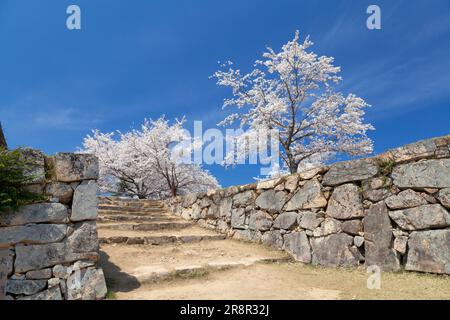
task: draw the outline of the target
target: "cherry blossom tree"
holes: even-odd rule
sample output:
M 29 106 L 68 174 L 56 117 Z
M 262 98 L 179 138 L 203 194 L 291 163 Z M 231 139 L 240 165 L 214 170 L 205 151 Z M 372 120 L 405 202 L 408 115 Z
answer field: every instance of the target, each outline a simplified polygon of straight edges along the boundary
M 281 157 L 283 161 L 283 169 L 294 173 L 301 168 L 321 164 L 337 154 L 342 153 L 354 156 L 371 153 L 373 149 L 372 141 L 366 134 L 368 130 L 373 130 L 372 124 L 364 123 L 364 108 L 369 105 L 362 99 L 353 94 L 345 95 L 334 88 L 343 80 L 339 75 L 340 67 L 333 65 L 334 58 L 317 55 L 310 49 L 313 45 L 308 36 L 301 44 L 298 30 L 294 38 L 283 46 L 279 53 L 270 48 L 263 55 L 263 60 L 256 60 L 253 71 L 243 75 L 239 69 L 234 69 L 231 61 L 221 65 L 221 69 L 211 76 L 216 79 L 218 85 L 232 88 L 232 96 L 224 100 L 223 108 L 235 106 L 238 110 L 224 119 L 219 125 L 228 125 L 238 122 L 240 127 L 256 134 L 271 130 L 277 130 L 279 143 L 282 147 Z
M 99 158 L 100 170 L 99 184 L 104 192 L 124 193 L 141 198 L 163 198 L 191 192 L 199 192 L 220 187 L 217 181 L 208 171 L 202 169 L 200 165 L 194 164 L 184 160 L 190 157 L 196 145 L 192 140 L 189 134 L 183 127 L 184 119 L 171 124 L 162 116 L 157 121 L 145 120 L 140 129 L 135 129 L 125 133 L 118 132 L 108 133 L 103 133 L 95 130 L 83 140 L 84 152 L 95 154 Z

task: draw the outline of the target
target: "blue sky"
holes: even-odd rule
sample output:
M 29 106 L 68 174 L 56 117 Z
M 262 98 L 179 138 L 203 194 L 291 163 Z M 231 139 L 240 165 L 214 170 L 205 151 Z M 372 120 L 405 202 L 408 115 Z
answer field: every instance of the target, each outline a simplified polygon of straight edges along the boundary
M 417 140 L 450 133 L 450 6 L 449 0 L 407 1 L 322 0 L 282 1 L 230 0 L 224 1 L 66 0 L 0 0 L 0 119 L 11 147 L 29 146 L 41 149 L 50 154 L 60 151 L 73 151 L 80 147 L 83 138 L 93 127 L 103 131 L 126 130 L 141 123 L 144 118 L 158 118 L 162 113 L 170 118 L 188 116 L 187 129 L 193 128 L 193 120 L 203 120 L 205 127 L 214 127 L 226 114 L 221 108 L 221 102 L 229 93 L 228 89 L 218 87 L 209 77 L 217 68 L 217 61 L 230 59 L 246 72 L 268 45 L 276 49 L 292 38 L 297 28 L 303 36 L 310 35 L 315 44 L 313 50 L 320 55 L 334 56 L 336 64 L 342 67 L 343 93 L 356 93 L 372 105 L 365 118 L 377 128 L 369 135 L 374 141 L 376 153 Z M 213 166 L 208 168 L 215 174 L 223 186 L 250 182 L 259 172 L 257 165 L 229 169 Z M 82 31 L 66 30 L 66 7 L 71 4 L 80 5 L 82 12 Z M 382 30 L 366 29 L 366 8 L 371 4 L 380 5 L 382 15 Z

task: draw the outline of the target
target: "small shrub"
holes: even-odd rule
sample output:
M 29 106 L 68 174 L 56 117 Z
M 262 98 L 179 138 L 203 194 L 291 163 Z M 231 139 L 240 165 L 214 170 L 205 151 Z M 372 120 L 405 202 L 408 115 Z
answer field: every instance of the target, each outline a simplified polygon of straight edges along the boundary
M 25 190 L 24 185 L 32 181 L 33 177 L 26 174 L 27 171 L 32 165 L 23 158 L 21 150 L 9 151 L 3 148 L 0 148 L 0 213 L 10 210 L 14 210 L 21 206 L 41 199 L 41 196 L 27 191 Z
M 383 176 L 387 176 L 391 174 L 393 169 L 395 165 L 395 163 L 393 160 L 389 160 L 379 159 L 378 162 L 380 169 L 380 174 Z

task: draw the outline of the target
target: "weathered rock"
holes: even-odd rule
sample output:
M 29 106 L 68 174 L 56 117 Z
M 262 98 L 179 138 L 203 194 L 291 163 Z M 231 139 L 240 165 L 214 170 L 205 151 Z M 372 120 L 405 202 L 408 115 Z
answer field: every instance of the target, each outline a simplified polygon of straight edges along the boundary
M 327 204 L 327 200 L 323 195 L 321 191 L 321 187 L 320 183 L 316 180 L 311 180 L 306 182 L 304 186 L 299 189 L 291 199 L 287 202 L 286 206 L 285 211 L 292 211 L 304 209 L 319 208 L 325 207 Z
M 278 229 L 282 229 L 289 230 L 293 228 L 297 225 L 297 220 L 299 216 L 298 213 L 294 212 L 286 212 L 282 213 L 275 219 L 274 224 L 274 228 Z
M 40 184 L 45 182 L 45 155 L 40 151 L 27 148 L 20 150 L 23 160 L 27 163 L 27 167 L 24 172 L 25 176 L 30 179 L 29 184 Z
M 356 160 L 336 163 L 331 166 L 329 170 L 324 176 L 323 180 L 323 184 L 329 186 L 334 186 L 349 182 L 355 181 L 359 181 L 371 178 L 378 174 L 379 171 L 379 167 L 374 159 L 360 159 Z
M 431 205 L 425 205 L 418 207 L 402 210 L 391 211 L 389 215 L 397 224 L 401 228 L 404 230 L 417 230 L 433 228 L 442 228 L 450 226 L 450 213 L 446 210 L 439 204 L 435 204 Z
M 94 252 L 98 252 L 99 247 L 98 246 L 98 237 L 97 233 L 96 222 L 92 221 L 93 222 L 85 222 L 76 224 L 74 232 L 69 236 L 67 242 L 70 247 L 72 252 L 77 253 Z M 81 260 L 80 258 L 76 260 Z
M 420 192 L 419 195 L 425 200 L 425 204 L 435 204 L 439 203 L 439 200 L 433 195 L 431 195 L 425 192 Z
M 427 203 L 432 204 L 436 204 L 440 202 L 432 195 L 425 192 L 422 192 L 420 195 L 425 199 Z
M 42 184 L 31 184 L 23 186 L 23 189 L 27 192 L 28 192 L 40 195 L 44 194 L 44 187 L 46 187 Z
M 67 280 L 67 290 L 68 300 L 98 300 L 103 298 L 106 296 L 107 290 L 104 274 L 102 269 L 88 268 L 80 271 L 74 272 Z
M 361 198 L 358 187 L 353 184 L 345 184 L 335 188 L 333 192 L 329 201 L 328 207 L 326 212 L 328 216 L 338 219 L 350 219 L 364 216 L 364 211 Z
M 95 156 L 88 154 L 59 153 L 58 153 L 54 158 L 54 171 L 56 176 L 56 180 L 62 182 L 72 182 L 86 180 L 94 180 L 98 178 L 99 172 L 98 160 Z
M 249 229 L 254 230 L 264 231 L 269 230 L 272 226 L 273 222 L 272 217 L 268 214 L 262 211 L 257 211 L 250 214 L 249 227 Z
M 45 224 L 29 224 L 31 225 L 21 226 L 6 227 L 0 228 L 0 245 L 8 244 L 12 245 L 20 243 L 33 244 L 41 244 L 57 242 L 62 240 L 66 235 L 67 229 L 67 225 Z
M 308 180 L 311 179 L 317 175 L 317 174 L 322 173 L 328 170 L 328 168 L 324 167 L 317 167 L 309 169 L 299 172 L 299 177 L 304 180 Z
M 398 209 L 410 208 L 419 206 L 427 204 L 427 202 L 419 193 L 414 191 L 410 189 L 407 189 L 395 195 L 388 197 L 385 202 L 388 207 L 393 210 Z
M 252 205 L 254 200 L 254 192 L 250 190 L 244 192 L 236 194 L 233 198 L 233 204 L 236 206 L 240 206 L 245 207 L 249 205 Z
M 281 179 L 279 178 L 274 179 L 261 181 L 258 182 L 256 189 L 260 190 L 261 189 L 272 189 L 281 182 Z
M 362 184 L 363 190 L 376 190 L 389 187 L 392 185 L 392 179 L 388 177 L 382 176 L 384 177 L 376 177 L 366 180 L 362 181 Z
M 68 204 L 72 201 L 73 193 L 74 191 L 70 185 L 65 183 L 59 182 L 52 182 L 54 183 L 47 184 L 45 188 L 45 194 L 58 198 L 60 203 L 67 204 Z
M 197 195 L 193 193 L 190 193 L 183 197 L 182 204 L 182 206 L 185 208 L 187 208 L 193 205 L 197 200 Z
M 6 249 L 0 249 L 0 270 L 6 270 L 6 272 L 8 276 L 13 274 L 14 251 Z
M 405 254 L 406 253 L 408 238 L 407 236 L 398 236 L 400 237 L 395 237 L 394 244 L 394 249 L 401 254 Z
M 260 242 L 261 240 L 262 235 L 260 231 L 256 230 L 252 230 L 246 229 L 248 230 L 236 230 L 236 231 L 233 236 L 234 239 L 241 240 L 249 241 L 254 242 Z
M 245 212 L 243 208 L 237 208 L 232 210 L 231 219 L 231 226 L 232 228 L 243 229 L 245 228 Z
M 324 221 L 323 214 L 321 213 L 307 212 L 303 212 L 303 213 L 300 219 L 300 224 L 299 222 L 300 227 L 304 229 L 313 230 L 317 228 Z
M 67 279 L 71 273 L 72 271 L 71 267 L 67 267 L 62 265 L 57 265 L 53 267 L 53 276 L 63 279 Z
M 71 221 L 95 220 L 97 218 L 98 208 L 98 201 L 97 197 L 98 187 L 97 183 L 94 180 L 82 182 L 76 189 L 74 195 L 72 207 Z
M 222 217 L 231 217 L 231 213 L 232 205 L 233 202 L 231 197 L 225 197 L 220 201 L 218 205 L 219 207 L 219 216 Z
M 391 195 L 391 194 L 390 190 L 386 189 L 378 189 L 376 190 L 367 190 L 363 192 L 363 198 L 373 202 L 378 202 L 385 199 Z
M 339 233 L 342 229 L 341 228 L 341 222 L 337 220 L 329 218 L 326 218 L 321 224 L 319 228 L 314 229 L 313 234 L 314 237 L 323 237 L 328 235 L 333 234 Z
M 60 289 L 59 287 L 54 287 L 52 288 L 44 291 L 31 296 L 24 297 L 17 299 L 20 300 L 63 300 Z
M 440 201 L 443 206 L 449 209 L 450 209 L 450 188 L 446 188 L 439 191 L 439 196 L 438 196 Z
M 450 230 L 432 230 L 428 231 L 420 231 L 412 232 L 409 238 L 408 245 L 408 252 L 407 257 L 406 270 L 435 273 L 444 274 L 450 274 Z
M 255 202 L 256 206 L 271 213 L 275 213 L 280 212 L 284 205 L 286 201 L 286 196 L 285 192 L 281 191 L 267 190 L 269 191 L 265 191 L 258 196 Z
M 359 262 L 357 250 L 356 248 L 352 247 L 353 243 L 353 237 L 341 232 L 340 234 L 333 234 L 326 237 L 316 238 L 311 238 L 312 256 L 312 263 L 315 265 L 319 265 L 333 267 L 348 267 L 357 266 Z
M 384 156 L 388 159 L 397 163 L 409 161 L 413 161 L 431 157 L 433 156 L 436 150 L 436 145 L 432 139 L 428 139 L 403 146 L 386 152 Z
M 290 192 L 293 192 L 297 187 L 299 179 L 299 176 L 297 175 L 291 175 L 287 177 L 284 186 L 284 188 Z
M 28 205 L 21 207 L 18 211 L 0 215 L 0 226 L 15 226 L 28 224 L 33 223 L 66 223 L 68 220 L 68 214 L 67 209 L 64 205 L 56 203 L 42 203 L 36 204 Z
M 348 234 L 355 235 L 357 236 L 358 235 L 363 231 L 363 225 L 362 220 L 357 219 L 355 220 L 349 220 L 342 223 L 341 226 L 342 231 Z
M 311 263 L 311 247 L 307 236 L 305 232 L 293 232 L 284 236 L 284 240 L 283 249 L 289 253 L 293 256 L 295 260 L 305 263 Z
M 202 207 L 202 209 L 207 207 L 211 205 L 211 201 L 208 197 L 204 197 L 200 200 L 199 205 L 201 209 Z
M 32 295 L 42 290 L 46 287 L 48 281 L 44 280 L 13 280 L 9 279 L 7 282 L 6 287 L 6 292 L 9 293 L 17 295 L 23 294 L 26 295 Z
M 66 241 L 58 243 L 39 245 L 32 245 L 26 246 L 20 245 L 16 246 L 16 251 L 15 268 L 16 272 L 26 272 L 32 270 L 37 270 L 61 264 L 72 262 L 78 260 L 96 260 L 98 257 L 98 243 L 95 222 L 86 222 L 77 226 L 74 232 L 70 235 Z
M 36 270 L 34 271 L 30 271 L 26 273 L 26 279 L 33 280 L 50 279 L 52 276 L 52 270 L 51 268 L 47 268 L 47 269 Z
M 61 281 L 59 278 L 52 278 L 47 281 L 48 285 L 47 286 L 49 289 L 57 286 L 59 288 Z
M 389 217 L 389 213 L 385 203 L 383 202 L 379 202 L 366 211 L 367 213 L 364 219 L 365 254 L 366 262 L 366 266 L 370 266 L 375 265 L 379 267 L 384 271 L 394 271 L 400 269 L 400 264 L 397 253 L 391 248 L 392 236 L 392 226 Z
M 363 245 L 365 240 L 364 237 L 359 236 L 355 236 L 354 238 L 354 242 L 355 246 L 359 248 L 359 247 L 363 247 L 361 246 Z
M 283 244 L 283 238 L 280 231 L 278 230 L 271 230 L 273 231 L 268 231 L 266 232 L 262 235 L 261 240 L 263 244 L 278 248 L 282 248 Z
M 438 160 L 427 160 L 419 162 L 399 165 L 393 168 L 392 176 L 394 184 L 401 188 L 450 188 L 450 159 L 440 159 Z

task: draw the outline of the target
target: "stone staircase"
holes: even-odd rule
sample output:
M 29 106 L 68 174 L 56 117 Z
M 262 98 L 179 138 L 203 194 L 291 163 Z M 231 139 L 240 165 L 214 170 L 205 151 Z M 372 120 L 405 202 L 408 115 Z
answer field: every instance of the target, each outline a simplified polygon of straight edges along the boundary
M 184 220 L 169 211 L 162 202 L 147 200 L 134 200 L 108 197 L 99 199 L 99 215 L 97 226 L 101 248 L 101 256 L 100 263 L 104 270 L 110 289 L 116 292 L 127 292 L 132 291 L 146 284 L 157 284 L 181 275 L 197 275 L 221 270 L 266 263 L 286 262 L 291 259 L 286 253 L 257 244 L 228 239 L 222 234 L 203 228 L 192 222 Z

